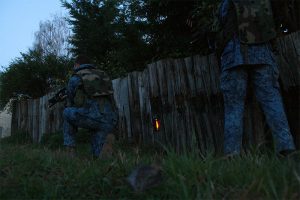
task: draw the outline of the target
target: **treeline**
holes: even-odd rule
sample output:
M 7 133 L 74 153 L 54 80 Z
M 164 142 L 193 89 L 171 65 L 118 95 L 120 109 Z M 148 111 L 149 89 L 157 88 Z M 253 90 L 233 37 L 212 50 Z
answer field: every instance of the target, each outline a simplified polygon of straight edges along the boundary
M 70 17 L 69 21 L 73 28 L 73 36 L 70 41 L 73 45 L 72 52 L 76 54 L 84 53 L 93 58 L 100 67 L 110 72 L 114 77 L 129 71 L 143 69 L 146 63 L 165 57 L 176 57 L 196 53 L 207 50 L 205 38 L 198 44 L 204 44 L 201 46 L 191 45 L 192 35 L 191 27 L 188 22 L 194 12 L 204 13 L 199 19 L 205 25 L 209 23 L 209 18 L 212 19 L 213 11 L 218 0 L 187 1 L 161 0 L 124 0 L 88 1 L 74 0 L 70 3 L 63 1 L 63 5 L 70 11 Z
M 10 65 L 8 69 L 1 75 L 0 80 L 1 84 L 0 87 L 1 107 L 2 109 L 11 97 L 24 98 L 35 98 L 43 95 L 50 91 L 49 85 L 49 81 L 52 77 L 64 84 L 66 76 L 71 65 L 70 59 L 66 57 L 53 55 L 42 55 L 39 51 L 29 50 L 29 53 L 22 53 L 20 58 L 15 59 Z

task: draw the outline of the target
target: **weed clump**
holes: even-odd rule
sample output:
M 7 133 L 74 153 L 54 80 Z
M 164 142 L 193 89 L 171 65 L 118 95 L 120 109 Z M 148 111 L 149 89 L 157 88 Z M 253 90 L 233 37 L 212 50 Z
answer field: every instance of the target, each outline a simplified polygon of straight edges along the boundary
M 7 137 L 0 139 L 1 143 L 4 144 L 14 144 L 18 145 L 27 144 L 32 144 L 33 142 L 32 136 L 27 132 L 22 130 L 17 130 L 15 133 L 8 137 Z

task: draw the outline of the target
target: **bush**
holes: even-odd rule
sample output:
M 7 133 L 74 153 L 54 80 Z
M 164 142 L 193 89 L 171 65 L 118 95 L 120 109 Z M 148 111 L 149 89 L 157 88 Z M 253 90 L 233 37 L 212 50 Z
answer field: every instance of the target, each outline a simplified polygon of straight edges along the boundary
M 41 139 L 41 144 L 51 149 L 57 149 L 62 147 L 63 145 L 63 133 L 61 132 L 56 132 L 54 133 L 50 133 L 52 134 L 48 133 L 44 134 Z
M 86 129 L 79 129 L 75 136 L 75 139 L 77 143 L 82 144 L 90 143 L 92 135 L 92 132 Z
M 19 130 L 17 131 L 12 135 L 8 137 L 0 139 L 1 143 L 16 144 L 32 144 L 33 142 L 32 138 L 29 133 L 23 130 Z
M 63 133 L 62 131 L 58 131 L 60 132 L 48 133 L 44 134 L 41 139 L 41 144 L 51 149 L 55 149 L 62 148 L 64 139 L 63 138 Z M 91 132 L 85 129 L 79 129 L 77 133 L 75 134 L 75 138 L 76 144 L 83 144 L 90 143 L 91 137 Z

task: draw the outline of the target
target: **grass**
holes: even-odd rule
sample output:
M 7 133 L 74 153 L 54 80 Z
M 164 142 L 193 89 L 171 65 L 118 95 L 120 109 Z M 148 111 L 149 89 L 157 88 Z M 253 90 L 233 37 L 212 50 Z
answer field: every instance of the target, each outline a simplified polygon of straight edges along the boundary
M 104 160 L 93 160 L 89 153 L 89 145 L 85 143 L 79 145 L 77 158 L 69 158 L 59 146 L 32 144 L 27 136 L 22 139 L 9 138 L 1 141 L 0 145 L 0 199 L 269 199 L 300 199 L 300 164 L 289 160 L 280 159 L 269 153 L 262 154 L 256 153 L 247 154 L 228 160 L 210 155 L 202 158 L 192 153 L 179 155 L 170 150 L 165 153 L 160 153 L 151 148 L 140 148 L 117 142 L 115 146 L 116 152 L 112 158 Z M 142 193 L 134 193 L 125 180 L 125 179 L 134 167 L 141 163 L 149 164 L 156 160 L 160 160 L 162 165 L 164 181 L 160 186 L 147 190 Z M 54 140 L 60 141 L 56 137 Z

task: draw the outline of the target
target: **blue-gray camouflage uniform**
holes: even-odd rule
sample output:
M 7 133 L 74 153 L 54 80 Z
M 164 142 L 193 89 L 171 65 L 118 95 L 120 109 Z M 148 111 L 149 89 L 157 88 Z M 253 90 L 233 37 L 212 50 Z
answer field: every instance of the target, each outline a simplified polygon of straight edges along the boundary
M 278 79 L 279 75 L 278 66 L 276 62 L 269 43 L 255 44 L 249 45 L 241 44 L 237 35 L 234 35 L 232 39 L 226 44 L 221 57 L 221 88 L 224 98 L 225 115 L 224 136 L 224 154 L 236 154 L 240 153 L 243 130 L 243 121 L 244 105 L 246 93 L 248 76 L 251 74 L 253 81 L 256 98 L 260 104 L 266 117 L 267 122 L 272 131 L 276 146 L 276 151 L 279 152 L 283 150 L 291 150 L 295 148 L 285 113 L 279 89 Z M 229 0 L 223 0 L 220 9 L 220 19 L 221 23 L 227 15 Z M 242 54 L 242 48 L 246 49 L 247 54 Z
M 113 108 L 112 104 L 108 102 L 105 103 L 101 109 L 97 100 L 93 99 L 88 99 L 83 107 L 74 107 L 74 98 L 76 91 L 78 87 L 81 83 L 81 78 L 78 76 L 72 76 L 69 81 L 67 87 L 67 91 L 68 101 L 69 107 L 65 108 L 63 113 L 64 123 L 63 129 L 64 135 L 64 145 L 70 147 L 75 147 L 75 134 L 78 127 L 88 129 L 92 131 L 91 145 L 92 149 L 92 154 L 97 157 L 99 156 L 106 139 L 107 134 L 112 131 L 117 121 L 117 115 Z M 76 72 L 83 69 L 89 68 L 93 68 L 93 66 L 88 64 L 84 64 L 79 67 L 74 71 Z

